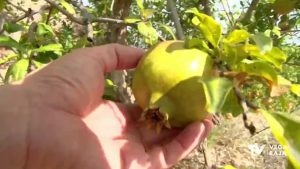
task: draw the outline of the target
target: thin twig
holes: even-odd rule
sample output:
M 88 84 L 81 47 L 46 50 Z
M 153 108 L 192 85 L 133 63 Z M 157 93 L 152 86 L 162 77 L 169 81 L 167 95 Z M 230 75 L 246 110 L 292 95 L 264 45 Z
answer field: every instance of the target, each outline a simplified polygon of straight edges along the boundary
M 231 17 L 231 21 L 234 22 L 234 19 L 233 14 L 231 10 L 230 6 L 228 2 L 228 0 L 225 0 L 229 11 L 229 13 Z
M 207 157 L 208 159 L 206 149 L 204 145 L 204 143 L 203 143 L 199 146 L 201 146 L 201 150 L 203 155 L 205 166 L 206 167 L 210 166 L 208 165 L 208 161 Z
M 266 130 L 270 129 L 270 127 L 266 127 L 261 130 L 256 132 L 253 136 L 258 134 Z
M 35 44 L 36 43 L 35 34 L 36 31 L 38 26 L 37 22 L 34 21 L 34 23 L 33 21 L 29 27 L 28 32 L 28 40 L 31 44 Z M 28 67 L 27 68 L 27 72 L 28 74 L 33 71 L 33 61 L 35 54 L 36 53 L 32 52 L 28 59 L 29 59 Z
M 284 30 L 286 31 L 281 31 L 282 33 L 293 32 L 300 32 L 300 30 Z
M 19 10 L 25 12 L 23 13 L 27 13 L 27 10 L 21 7 L 14 4 L 9 0 L 5 1 L 13 7 Z
M 15 23 L 20 21 L 28 17 L 31 17 L 39 13 L 43 12 L 43 11 L 48 9 L 50 6 L 46 5 L 42 6 L 38 11 L 34 11 L 32 10 L 26 11 L 28 12 L 24 14 L 15 19 L 11 20 L 12 23 Z
M 159 35 L 158 36 L 161 41 L 166 41 L 166 40 L 163 36 Z
M 19 6 L 15 5 L 9 1 L 7 1 L 10 5 L 19 10 L 24 12 L 25 14 L 13 20 L 12 22 L 15 23 L 23 19 L 27 18 L 27 24 L 31 18 L 33 21 L 33 15 L 38 13 L 42 10 L 41 9 L 45 9 L 42 7 L 39 11 L 33 11 L 31 8 L 25 9 Z
M 53 8 L 52 5 L 49 9 L 48 15 L 46 20 L 46 24 L 48 24 L 50 20 L 52 12 L 53 12 Z
M 123 20 L 119 19 L 105 18 L 93 18 L 92 21 L 92 23 L 97 22 L 105 22 L 110 23 L 123 24 L 128 25 L 132 25 L 134 24 L 127 23 Z
M 256 131 L 256 128 L 253 123 L 248 121 L 248 115 L 246 114 L 249 114 L 249 108 L 246 100 L 242 95 L 240 91 L 235 87 L 234 86 L 234 90 L 238 98 L 243 109 L 243 114 L 242 114 L 244 126 L 247 130 L 248 129 L 251 135 L 254 135 Z
M 230 16 L 227 10 L 223 1 L 224 0 L 220 0 L 222 6 L 225 12 L 228 19 L 230 25 L 232 26 L 233 25 L 233 21 L 232 21 Z

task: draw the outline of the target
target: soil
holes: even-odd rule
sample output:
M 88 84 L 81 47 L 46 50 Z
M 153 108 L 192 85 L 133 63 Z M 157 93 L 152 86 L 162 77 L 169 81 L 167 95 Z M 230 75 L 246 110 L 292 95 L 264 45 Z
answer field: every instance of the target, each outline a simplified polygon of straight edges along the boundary
M 286 157 L 283 153 L 282 147 L 280 145 L 273 136 L 270 130 L 267 126 L 267 123 L 261 114 L 252 113 L 247 116 L 254 124 L 258 132 L 252 136 L 248 130 L 244 128 L 242 117 L 238 117 L 231 119 L 222 119 L 220 124 L 214 128 L 204 145 L 208 167 L 205 163 L 203 152 L 203 146 L 199 146 L 184 159 L 171 169 L 201 169 L 205 168 L 214 169 L 224 168 L 225 165 L 231 165 L 239 169 L 282 169 L 286 168 L 287 162 Z M 258 152 L 251 153 L 250 147 L 252 146 L 258 148 Z M 260 153 L 260 149 L 263 151 Z

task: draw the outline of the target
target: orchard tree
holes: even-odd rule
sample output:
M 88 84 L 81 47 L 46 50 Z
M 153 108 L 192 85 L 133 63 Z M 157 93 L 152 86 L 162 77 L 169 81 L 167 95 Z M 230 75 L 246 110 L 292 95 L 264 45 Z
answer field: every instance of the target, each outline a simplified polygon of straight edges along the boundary
M 109 43 L 119 43 L 148 49 L 163 41 L 174 40 L 183 40 L 186 48 L 195 48 L 207 53 L 213 60 L 217 75 L 201 81 L 205 89 L 205 93 L 207 112 L 223 115 L 242 116 L 245 128 L 253 135 L 257 133 L 256 126 L 247 119 L 248 113 L 255 112 L 262 113 L 266 119 L 275 137 L 284 147 L 289 160 L 289 167 L 300 168 L 300 54 L 300 2 L 296 0 L 238 0 L 234 1 L 224 0 L 106 0 L 99 1 L 95 0 L 85 1 L 86 3 L 76 0 L 1 0 L 0 5 L 0 46 L 4 49 L 0 61 L 0 66 L 9 67 L 3 77 L 1 74 L 2 81 L 7 84 L 20 80 L 33 70 L 38 69 L 69 52 L 73 49 L 94 46 Z M 134 98 L 131 89 L 131 82 L 133 71 L 123 71 L 107 74 L 104 98 L 127 103 L 134 103 Z

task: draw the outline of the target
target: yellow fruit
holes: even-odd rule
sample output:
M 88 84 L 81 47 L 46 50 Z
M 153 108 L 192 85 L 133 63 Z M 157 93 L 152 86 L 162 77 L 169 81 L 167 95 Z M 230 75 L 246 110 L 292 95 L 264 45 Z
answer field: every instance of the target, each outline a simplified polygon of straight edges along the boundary
M 147 123 L 159 130 L 162 126 L 171 127 L 181 127 L 191 122 L 204 119 L 208 114 L 206 111 L 206 101 L 201 81 L 201 78 L 210 76 L 212 72 L 212 59 L 208 54 L 198 49 L 185 49 L 183 41 L 166 41 L 157 45 L 148 51 L 139 63 L 136 69 L 133 80 L 132 89 L 137 102 L 144 110 L 142 117 Z

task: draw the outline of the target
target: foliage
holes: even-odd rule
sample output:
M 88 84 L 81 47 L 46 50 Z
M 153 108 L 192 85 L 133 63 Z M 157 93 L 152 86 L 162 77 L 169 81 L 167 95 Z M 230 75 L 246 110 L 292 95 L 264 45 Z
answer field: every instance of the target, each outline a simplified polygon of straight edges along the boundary
M 295 168 L 299 166 L 299 141 L 297 137 L 291 137 L 291 133 L 298 132 L 292 129 L 299 128 L 299 121 L 289 115 L 299 110 L 300 101 L 299 97 L 300 93 L 300 50 L 299 46 L 300 8 L 300 2 L 293 0 L 261 0 L 253 9 L 249 8 L 250 4 L 245 0 L 240 0 L 238 4 L 226 6 L 223 1 L 210 1 L 210 6 L 199 5 L 200 1 L 192 0 L 176 0 L 176 7 L 185 36 L 186 47 L 199 49 L 209 54 L 214 59 L 220 78 L 203 81 L 206 88 L 206 94 L 209 101 L 207 107 L 210 112 L 231 113 L 236 116 L 244 112 L 243 101 L 248 101 L 260 108 L 254 110 L 262 112 L 268 121 L 275 136 L 281 144 L 285 146 L 291 162 Z M 0 58 L 0 65 L 9 64 L 4 80 L 8 83 L 23 79 L 26 74 L 47 64 L 76 48 L 109 43 L 109 35 L 115 26 L 124 26 L 127 33 L 125 39 L 127 44 L 139 47 L 148 48 L 163 40 L 176 39 L 176 29 L 172 20 L 167 1 L 159 0 L 139 0 L 133 1 L 130 7 L 130 14 L 122 20 L 115 16 L 115 1 L 106 0 L 100 1 L 90 0 L 90 5 L 83 8 L 93 17 L 100 19 L 91 23 L 92 30 L 87 29 L 87 14 L 71 0 L 60 0 L 55 3 L 72 16 L 84 19 L 84 23 L 79 23 L 64 14 L 57 7 L 48 3 L 43 5 L 41 9 L 22 9 L 26 2 L 20 0 L 16 3 L 4 0 L 0 2 L 0 46 L 12 52 Z M 116 86 L 107 78 L 104 98 L 113 99 L 117 98 Z M 283 2 L 287 4 L 285 9 L 280 11 L 276 6 L 281 6 Z M 211 16 L 204 14 L 205 9 L 210 9 Z M 243 18 L 250 9 L 250 19 Z M 40 4 L 41 0 L 36 0 L 31 2 Z M 34 16 L 40 14 L 39 19 Z M 103 20 L 110 18 L 109 22 Z M 23 14 L 26 17 L 20 18 Z

